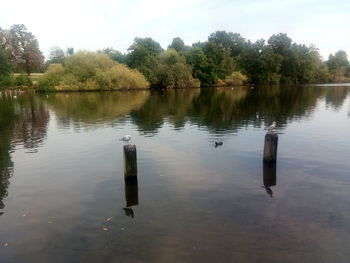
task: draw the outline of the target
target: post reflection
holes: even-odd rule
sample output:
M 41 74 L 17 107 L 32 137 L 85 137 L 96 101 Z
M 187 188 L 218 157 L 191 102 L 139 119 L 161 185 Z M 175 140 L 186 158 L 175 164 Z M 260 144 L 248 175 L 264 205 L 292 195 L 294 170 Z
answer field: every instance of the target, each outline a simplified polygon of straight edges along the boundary
M 134 212 L 132 208 L 130 207 L 138 205 L 138 184 L 137 177 L 132 177 L 132 181 L 131 179 L 126 177 L 125 180 L 125 191 L 126 207 L 123 208 L 124 211 L 126 216 L 133 218 L 134 218 Z
M 273 197 L 273 192 L 271 188 L 271 187 L 276 185 L 276 162 L 265 162 L 264 160 L 263 165 L 263 184 L 267 194 L 271 197 Z

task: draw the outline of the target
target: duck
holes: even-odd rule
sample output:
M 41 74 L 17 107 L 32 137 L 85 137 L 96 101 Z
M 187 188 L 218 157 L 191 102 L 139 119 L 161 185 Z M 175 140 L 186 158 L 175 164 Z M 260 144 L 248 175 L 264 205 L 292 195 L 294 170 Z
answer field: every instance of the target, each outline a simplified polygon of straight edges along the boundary
M 223 142 L 221 141 L 216 141 L 215 143 L 215 147 L 222 146 L 223 144 Z

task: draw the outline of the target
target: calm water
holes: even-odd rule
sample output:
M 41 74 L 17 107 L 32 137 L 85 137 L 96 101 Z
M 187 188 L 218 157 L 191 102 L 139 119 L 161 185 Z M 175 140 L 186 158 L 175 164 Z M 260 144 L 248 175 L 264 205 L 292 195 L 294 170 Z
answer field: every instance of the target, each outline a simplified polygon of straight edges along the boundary
M 308 87 L 213 89 L 168 91 L 159 93 L 144 91 L 140 92 L 33 94 L 0 95 L 0 263 L 107 262 L 270 262 L 350 263 L 350 86 L 314 86 Z M 129 133 L 137 146 L 138 164 L 138 185 L 125 185 L 121 136 Z M 279 145 L 277 166 L 263 166 L 262 157 L 265 127 L 274 120 L 278 121 Z M 223 141 L 223 146 L 214 147 L 215 141 Z

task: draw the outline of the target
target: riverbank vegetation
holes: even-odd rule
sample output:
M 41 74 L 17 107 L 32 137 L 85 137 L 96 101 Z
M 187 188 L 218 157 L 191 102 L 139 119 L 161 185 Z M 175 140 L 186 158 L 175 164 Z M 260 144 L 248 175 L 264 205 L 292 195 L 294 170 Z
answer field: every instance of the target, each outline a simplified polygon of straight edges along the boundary
M 0 88 L 15 86 L 33 85 L 31 80 L 23 75 L 13 76 L 12 72 L 31 74 L 33 72 L 46 72 L 41 79 L 34 82 L 34 86 L 41 90 L 104 90 L 138 88 L 180 88 L 206 86 L 222 86 L 251 84 L 266 85 L 350 82 L 350 67 L 346 52 L 341 50 L 329 56 L 328 60 L 323 60 L 315 46 L 296 43 L 284 33 L 275 34 L 266 41 L 262 39 L 253 42 L 236 33 L 221 31 L 216 31 L 209 36 L 207 41 L 195 43 L 188 47 L 180 37 L 175 37 L 166 50 L 152 38 L 136 38 L 125 54 L 112 48 L 106 48 L 93 52 L 82 51 L 75 53 L 73 48 L 69 48 L 65 51 L 58 47 L 53 47 L 48 58 L 45 63 L 36 38 L 28 31 L 24 25 L 14 25 L 8 30 L 0 29 Z
M 63 64 L 51 64 L 43 76 L 38 82 L 38 90 L 43 91 L 70 91 L 93 90 L 108 90 L 131 89 L 144 89 L 149 87 L 149 84 L 143 75 L 136 70 L 131 69 L 126 66 L 112 60 L 105 54 L 94 52 L 79 51 L 75 54 L 65 58 Z

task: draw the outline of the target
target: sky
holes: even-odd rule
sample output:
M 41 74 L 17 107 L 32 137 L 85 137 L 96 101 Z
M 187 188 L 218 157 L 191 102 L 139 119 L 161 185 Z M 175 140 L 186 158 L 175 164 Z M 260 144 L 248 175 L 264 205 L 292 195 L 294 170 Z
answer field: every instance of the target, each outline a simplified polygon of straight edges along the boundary
M 262 38 L 266 40 L 272 35 L 281 32 L 286 33 L 295 42 L 308 45 L 312 44 L 319 48 L 320 54 L 327 60 L 329 53 L 334 53 L 340 49 L 344 50 L 350 55 L 350 0 L 219 0 L 177 0 L 173 1 L 161 0 L 62 0 L 58 1 L 44 0 L 1 0 L 0 28 L 8 29 L 12 24 L 25 24 L 29 31 L 35 35 L 45 56 L 49 54 L 50 47 L 58 46 L 62 48 L 73 47 L 77 50 L 96 50 L 108 47 L 112 47 L 125 53 L 135 37 L 151 37 L 165 48 L 169 45 L 174 37 L 181 37 L 187 45 L 200 41 L 205 41 L 210 34 L 218 30 L 223 30 L 240 33 L 244 38 L 254 41 Z

